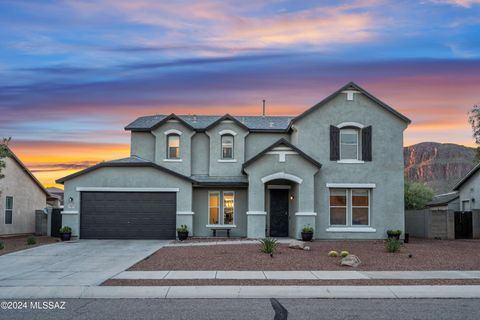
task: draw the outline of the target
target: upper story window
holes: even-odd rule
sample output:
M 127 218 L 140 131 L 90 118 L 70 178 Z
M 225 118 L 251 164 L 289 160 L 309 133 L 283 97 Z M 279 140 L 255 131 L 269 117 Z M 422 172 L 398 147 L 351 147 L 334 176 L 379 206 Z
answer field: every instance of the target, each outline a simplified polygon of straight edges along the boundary
M 234 139 L 233 135 L 229 134 L 225 134 L 221 136 L 221 158 L 224 159 L 233 159 L 234 157 Z
M 167 137 L 167 158 L 170 159 L 180 159 L 180 136 L 177 134 L 169 134 Z
M 340 129 L 340 160 L 359 160 L 359 131 L 355 129 Z

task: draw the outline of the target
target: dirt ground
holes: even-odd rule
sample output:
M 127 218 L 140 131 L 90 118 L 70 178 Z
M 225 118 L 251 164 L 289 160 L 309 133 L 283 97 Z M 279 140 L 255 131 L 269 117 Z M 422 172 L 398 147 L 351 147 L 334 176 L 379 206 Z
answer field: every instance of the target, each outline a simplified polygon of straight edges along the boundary
M 23 236 L 0 237 L 0 243 L 3 243 L 4 249 L 0 250 L 0 255 L 2 255 L 13 252 L 26 249 L 56 242 L 61 240 L 56 238 L 45 236 L 34 236 L 36 240 L 36 244 L 32 245 L 27 245 L 27 239 L 30 235 L 21 235 Z
M 439 240 L 411 239 L 410 243 L 403 244 L 399 253 L 386 253 L 384 241 L 380 240 L 370 241 L 327 241 L 319 240 L 309 243 L 312 251 L 306 251 L 288 248 L 288 245 L 280 245 L 273 257 L 267 254 L 261 253 L 257 244 L 250 244 L 176 247 L 165 247 L 159 250 L 149 257 L 133 266 L 128 270 L 378 270 L 480 270 L 480 240 Z M 326 255 L 331 250 L 341 251 L 346 250 L 358 256 L 362 262 L 358 268 L 354 269 L 340 265 L 341 258 L 331 258 Z

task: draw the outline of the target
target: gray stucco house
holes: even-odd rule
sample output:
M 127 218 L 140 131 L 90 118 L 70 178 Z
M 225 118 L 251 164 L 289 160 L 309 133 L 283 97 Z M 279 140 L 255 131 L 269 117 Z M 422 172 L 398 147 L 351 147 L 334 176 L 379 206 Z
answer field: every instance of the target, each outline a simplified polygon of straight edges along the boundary
M 187 224 L 192 236 L 211 236 L 215 230 L 228 229 L 232 236 L 259 238 L 267 236 L 299 238 L 302 227 L 314 226 L 316 239 L 377 239 L 386 237 L 386 229 L 404 229 L 403 132 L 411 121 L 354 83 L 349 83 L 298 116 L 231 116 L 159 115 L 140 117 L 124 128 L 131 132 L 131 157 L 102 163 L 58 180 L 65 185 L 65 207 L 63 213 L 63 224 L 73 227 L 73 235 L 83 238 L 176 238 L 176 226 Z

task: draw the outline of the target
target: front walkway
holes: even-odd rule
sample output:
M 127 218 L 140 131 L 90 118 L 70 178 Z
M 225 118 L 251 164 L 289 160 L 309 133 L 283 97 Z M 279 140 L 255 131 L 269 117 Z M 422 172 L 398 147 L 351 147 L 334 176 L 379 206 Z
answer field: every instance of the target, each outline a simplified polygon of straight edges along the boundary
M 158 240 L 79 240 L 77 241 L 64 242 L 41 246 L 0 256 L 0 287 L 63 286 L 83 286 L 98 285 L 153 253 L 169 242 Z
M 413 279 L 417 280 L 422 279 L 468 279 L 480 279 L 480 271 L 123 271 L 111 279 L 146 280 L 176 280 L 207 279 L 212 280 L 216 279 L 241 280 L 340 280 L 368 280 L 377 279 L 400 280 Z

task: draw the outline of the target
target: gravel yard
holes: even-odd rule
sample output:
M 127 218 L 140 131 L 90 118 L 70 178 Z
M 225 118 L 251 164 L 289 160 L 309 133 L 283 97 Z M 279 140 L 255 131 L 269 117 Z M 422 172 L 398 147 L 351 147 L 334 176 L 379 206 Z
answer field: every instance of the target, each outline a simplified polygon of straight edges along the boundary
M 57 242 L 59 239 L 51 237 L 45 236 L 35 236 L 36 244 L 32 245 L 27 245 L 27 241 L 28 235 L 21 235 L 23 236 L 0 237 L 0 242 L 4 244 L 4 249 L 0 250 L 0 255 L 2 255 L 13 252 L 26 249 L 31 248 L 38 246 Z
M 411 239 L 410 243 L 402 245 L 400 253 L 385 253 L 384 242 L 380 240 L 370 241 L 326 241 L 318 240 L 308 244 L 312 251 L 306 251 L 288 248 L 288 245 L 280 245 L 273 257 L 259 251 L 259 246 L 254 244 L 244 244 L 178 247 L 165 247 L 159 250 L 149 257 L 133 266 L 129 270 L 143 270 L 147 271 L 162 270 L 374 270 L 378 271 L 387 270 L 480 270 L 480 240 L 437 240 Z M 346 250 L 360 258 L 363 263 L 356 269 L 340 266 L 340 258 L 331 258 L 326 255 L 331 250 Z M 409 258 L 408 254 L 412 254 L 412 258 Z

